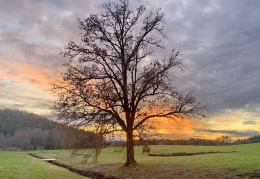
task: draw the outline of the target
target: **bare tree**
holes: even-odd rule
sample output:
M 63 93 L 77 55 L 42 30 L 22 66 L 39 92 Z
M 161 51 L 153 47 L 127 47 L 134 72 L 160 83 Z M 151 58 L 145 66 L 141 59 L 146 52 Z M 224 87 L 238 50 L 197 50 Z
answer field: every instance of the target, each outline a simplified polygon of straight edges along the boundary
M 216 140 L 217 141 L 220 143 L 225 144 L 231 143 L 232 139 L 230 136 L 228 136 L 222 135 L 221 137 L 217 137 Z
M 134 156 L 134 136 L 138 134 L 141 138 L 144 131 L 151 129 L 153 126 L 147 123 L 153 119 L 168 119 L 179 123 L 184 118 L 200 116 L 204 107 L 196 100 L 192 92 L 184 95 L 173 87 L 167 75 L 169 70 L 175 67 L 179 68 L 183 67 L 182 61 L 179 57 L 179 51 L 173 50 L 168 59 L 160 59 L 156 60 L 152 59 L 154 53 L 152 49 L 155 48 L 164 49 L 163 43 L 154 36 L 157 32 L 163 39 L 167 36 L 163 33 L 164 15 L 161 11 L 146 13 L 146 8 L 142 5 L 134 11 L 130 10 L 128 0 L 121 0 L 118 4 L 110 2 L 104 4 L 105 13 L 92 15 L 83 21 L 79 20 L 79 27 L 83 32 L 81 36 L 82 43 L 77 44 L 72 41 L 67 45 L 62 53 L 65 57 L 69 57 L 70 61 L 65 65 L 68 70 L 64 75 L 63 82 L 53 84 L 53 91 L 58 94 L 58 99 L 55 103 L 54 109 L 56 110 L 60 120 L 78 127 L 88 127 L 102 134 L 106 134 L 121 131 L 126 134 L 127 160 L 124 166 L 132 166 L 136 164 Z

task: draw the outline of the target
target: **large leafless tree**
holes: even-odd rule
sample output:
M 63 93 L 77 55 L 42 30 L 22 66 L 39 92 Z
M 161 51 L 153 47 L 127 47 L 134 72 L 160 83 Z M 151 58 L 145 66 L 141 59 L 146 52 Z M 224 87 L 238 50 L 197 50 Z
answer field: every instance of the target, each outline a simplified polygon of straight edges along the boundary
M 66 65 L 67 71 L 64 75 L 63 82 L 54 84 L 52 89 L 59 95 L 54 107 L 58 114 L 59 119 L 72 125 L 80 127 L 92 126 L 88 129 L 96 130 L 100 133 L 104 134 L 122 131 L 126 134 L 127 160 L 125 166 L 135 165 L 136 163 L 134 156 L 134 143 L 133 139 L 135 134 L 141 134 L 144 129 L 149 129 L 148 121 L 156 119 L 166 119 L 178 122 L 184 118 L 188 118 L 201 115 L 203 107 L 195 98 L 192 92 L 185 95 L 178 91 L 172 84 L 168 76 L 169 69 L 182 68 L 183 64 L 178 51 L 172 50 L 167 59 L 153 59 L 154 55 L 153 49 L 158 48 L 163 50 L 164 46 L 161 40 L 167 36 L 163 33 L 164 15 L 160 10 L 156 12 L 147 13 L 143 4 L 134 11 L 130 10 L 128 0 L 120 0 L 119 4 L 110 2 L 104 4 L 105 13 L 99 14 L 94 14 L 83 21 L 79 20 L 79 27 L 82 31 L 81 38 L 82 42 L 78 44 L 72 41 L 67 45 L 62 53 L 65 57 L 69 57 L 70 61 Z M 159 35 L 160 39 L 155 37 Z

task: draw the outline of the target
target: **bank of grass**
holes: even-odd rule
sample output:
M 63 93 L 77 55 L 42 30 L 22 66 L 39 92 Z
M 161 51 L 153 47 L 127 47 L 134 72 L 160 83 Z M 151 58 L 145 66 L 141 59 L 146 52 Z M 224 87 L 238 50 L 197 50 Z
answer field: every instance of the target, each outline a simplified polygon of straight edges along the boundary
M 23 152 L 8 152 L 0 151 L 0 178 L 7 179 L 40 179 L 38 178 L 45 179 L 67 179 L 74 178 L 76 179 L 87 178 L 69 171 L 65 169 L 40 160 L 36 158 L 30 156 Z
M 84 164 L 82 162 L 82 156 L 71 157 L 71 153 L 67 150 L 51 151 L 43 151 L 36 153 L 43 157 L 53 157 L 58 159 L 58 162 L 68 165 L 78 169 L 104 171 L 106 176 L 114 176 L 128 178 L 134 177 L 137 178 L 183 178 L 223 178 L 227 177 L 232 178 L 250 178 L 254 175 L 258 175 L 260 172 L 260 143 L 255 144 L 234 145 L 228 146 L 174 146 L 170 145 L 166 146 L 151 146 L 151 153 L 157 154 L 164 153 L 170 153 L 185 152 L 189 153 L 217 151 L 222 152 L 226 152 L 237 151 L 232 153 L 218 153 L 201 155 L 185 156 L 153 157 L 146 154 L 142 154 L 142 147 L 135 147 L 135 157 L 140 166 L 128 169 L 120 167 L 125 163 L 125 150 L 121 153 L 115 152 L 115 148 L 107 148 L 103 149 L 99 157 L 99 161 L 98 165 Z

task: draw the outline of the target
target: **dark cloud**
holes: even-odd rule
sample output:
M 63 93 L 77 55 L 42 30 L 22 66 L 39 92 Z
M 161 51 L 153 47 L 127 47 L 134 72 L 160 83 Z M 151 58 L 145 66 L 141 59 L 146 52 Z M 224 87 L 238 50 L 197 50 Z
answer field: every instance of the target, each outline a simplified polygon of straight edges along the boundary
M 214 130 L 198 129 L 194 129 L 197 131 L 202 132 L 215 133 L 226 134 L 230 135 L 234 137 L 248 137 L 258 135 L 260 135 L 260 132 L 258 131 L 249 130 L 245 131 L 229 130 Z
M 40 83 L 38 82 L 34 79 L 30 79 L 30 82 L 33 83 Z
M 26 106 L 19 104 L 13 104 L 8 108 L 15 109 L 22 109 Z
M 189 139 L 189 136 L 188 138 L 185 134 L 179 135 L 181 134 L 175 135 L 177 134 L 166 134 L 164 133 L 162 134 L 158 133 L 161 135 L 165 138 L 167 139 L 168 138 L 181 139 Z
M 203 5 L 195 1 L 188 1 L 185 7 L 182 5 L 178 6 L 180 12 L 174 12 L 181 14 L 179 18 L 168 19 L 167 33 L 171 40 L 167 45 L 171 47 L 177 46 L 183 53 L 187 68 L 183 75 L 182 74 L 180 79 L 174 79 L 178 85 L 186 90 L 194 89 L 203 100 L 215 110 L 219 111 L 229 109 L 240 109 L 250 110 L 256 112 L 260 108 L 257 106 L 260 102 L 260 82 L 258 76 L 260 76 L 260 66 L 259 59 L 260 51 L 258 49 L 260 45 L 260 18 L 256 18 L 260 16 L 260 1 L 254 1 L 254 3 L 246 3 L 243 1 L 219 1 L 209 2 Z M 172 2 L 172 7 L 176 7 L 177 3 Z M 245 106 L 251 106 L 249 109 Z
M 5 74 L 16 75 L 20 75 L 21 73 L 19 71 L 15 70 L 11 70 Z M 10 68 L 10 67 L 9 66 L 9 68 Z
M 257 122 L 255 121 L 244 121 L 243 124 L 248 125 L 257 124 Z
M 48 119 L 55 121 L 56 120 L 58 116 L 51 114 L 47 115 L 40 115 L 47 118 Z

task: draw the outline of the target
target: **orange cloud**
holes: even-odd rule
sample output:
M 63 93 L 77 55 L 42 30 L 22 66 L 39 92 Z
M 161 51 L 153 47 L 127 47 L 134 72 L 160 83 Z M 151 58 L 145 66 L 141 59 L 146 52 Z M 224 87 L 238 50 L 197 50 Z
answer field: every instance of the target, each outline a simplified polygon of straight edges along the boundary
M 236 119 L 226 118 L 223 118 L 215 120 L 215 123 L 220 123 L 221 124 L 226 123 L 230 123 L 237 122 L 237 120 Z
M 170 136 L 173 138 L 180 138 L 178 137 L 185 138 L 189 138 L 195 136 L 193 135 L 197 135 L 197 131 L 194 130 L 197 129 L 201 129 L 205 128 L 206 124 L 203 123 L 203 121 L 194 119 L 195 120 L 189 119 L 179 119 L 177 123 L 169 119 L 165 118 L 159 118 L 151 120 L 158 129 L 158 132 L 162 134 L 164 136 Z
M 27 64 L 23 64 L 15 62 L 10 62 L 6 60 L 2 59 L 0 59 L 0 61 L 2 68 L 0 66 L 0 78 L 6 78 L 12 80 L 31 86 L 46 90 L 46 89 L 50 89 L 50 87 L 49 83 L 51 83 L 51 82 L 59 79 L 60 78 L 49 70 L 45 68 L 33 65 Z

